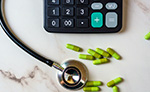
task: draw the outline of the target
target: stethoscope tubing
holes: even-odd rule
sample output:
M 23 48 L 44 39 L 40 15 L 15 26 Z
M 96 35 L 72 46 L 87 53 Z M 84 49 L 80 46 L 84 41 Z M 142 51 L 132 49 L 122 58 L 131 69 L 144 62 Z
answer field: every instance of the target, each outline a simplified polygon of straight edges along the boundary
M 3 1 L 5 0 L 0 0 L 1 7 L 0 8 L 0 24 L 2 27 L 4 31 L 11 40 L 22 49 L 29 54 L 40 61 L 50 66 L 50 67 L 54 67 L 55 69 L 59 70 L 58 77 L 61 85 L 66 88 L 69 89 L 73 90 L 74 88 L 74 90 L 79 89 L 83 87 L 87 81 L 88 76 L 87 69 L 83 64 L 74 60 L 72 60 L 65 62 L 62 66 L 59 64 L 55 62 L 40 55 L 34 51 L 32 50 L 20 41 L 11 31 L 7 25 L 4 19 L 5 17 L 4 18 L 3 7 Z M 68 69 L 72 69 L 72 72 L 74 72 L 78 73 L 78 75 L 80 78 L 78 80 L 77 84 L 71 85 L 69 84 L 68 86 L 68 82 L 63 78 L 67 76 L 64 75 L 72 76 L 70 77 L 73 78 L 75 77 L 71 77 L 75 75 L 67 73 L 67 69 L 70 70 Z M 74 76 L 77 76 L 77 73 L 76 75 Z M 74 68 L 74 71 L 73 70 Z
M 4 19 L 3 8 L 4 7 L 3 4 L 4 0 L 0 0 L 1 7 L 0 8 L 0 24 L 4 31 L 11 40 L 22 49 L 29 54 L 40 61 L 50 66 L 51 67 L 52 67 L 54 63 L 55 62 L 51 60 L 44 57 L 40 55 L 34 51 L 32 50 L 20 41 L 11 31 L 8 27 Z

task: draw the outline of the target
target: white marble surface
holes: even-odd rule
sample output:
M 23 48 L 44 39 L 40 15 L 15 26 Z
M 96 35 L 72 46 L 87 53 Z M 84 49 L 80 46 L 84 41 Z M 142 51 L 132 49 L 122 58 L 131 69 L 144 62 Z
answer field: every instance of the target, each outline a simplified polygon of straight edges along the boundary
M 93 66 L 92 62 L 84 60 L 79 60 L 82 62 L 86 65 L 89 70 L 89 80 L 98 80 L 103 81 L 104 85 L 100 87 L 102 92 L 112 92 L 112 89 L 106 87 L 106 83 L 110 80 L 116 77 L 120 76 L 124 78 L 124 82 L 121 83 L 117 86 L 120 88 L 120 92 L 150 92 L 150 84 L 149 86 L 150 78 L 150 42 L 144 39 L 145 34 L 150 31 L 150 0 L 124 0 L 124 30 L 118 33 L 112 34 L 57 34 L 47 33 L 43 28 L 43 0 L 5 0 L 5 10 L 7 19 L 10 26 L 15 34 L 25 43 L 30 47 L 39 53 L 44 56 L 60 63 L 67 59 L 73 58 L 78 60 L 78 55 L 79 53 L 71 51 L 65 48 L 65 44 L 69 43 L 76 44 L 84 48 L 84 54 L 88 48 L 94 49 L 98 47 L 105 49 L 108 47 L 114 48 L 123 58 L 122 60 L 118 61 L 112 58 L 111 59 L 111 63 L 97 66 Z M 50 68 L 37 60 L 33 58 L 16 46 L 6 35 L 0 27 L 0 92 L 72 92 L 61 87 L 58 83 L 55 69 Z M 80 90 L 76 92 L 84 92 Z

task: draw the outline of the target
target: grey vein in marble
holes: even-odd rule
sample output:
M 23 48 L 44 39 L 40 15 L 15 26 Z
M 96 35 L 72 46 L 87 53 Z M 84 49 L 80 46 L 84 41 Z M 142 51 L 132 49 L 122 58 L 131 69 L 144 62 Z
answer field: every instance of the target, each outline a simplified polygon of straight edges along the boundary
M 1 75 L 3 75 L 3 77 L 15 82 L 21 84 L 22 86 L 26 86 L 24 85 L 28 86 L 30 83 L 31 82 L 26 79 L 32 79 L 33 80 L 37 75 L 38 77 L 37 73 L 39 73 L 42 80 L 50 81 L 48 82 L 51 84 L 46 84 L 46 86 L 50 91 L 51 89 L 51 87 L 54 86 L 55 90 L 52 91 L 55 92 L 61 92 L 59 90 L 53 81 L 50 77 L 50 76 L 45 73 L 37 66 L 35 66 L 33 70 L 29 73 L 28 74 L 27 76 L 23 76 L 19 78 L 16 78 L 18 77 L 14 74 L 8 71 L 5 71 L 1 69 L 0 70 Z
M 142 0 L 141 1 L 137 0 L 134 0 L 137 5 L 141 8 L 143 12 L 148 13 L 150 13 L 150 7 L 146 6 L 142 1 Z

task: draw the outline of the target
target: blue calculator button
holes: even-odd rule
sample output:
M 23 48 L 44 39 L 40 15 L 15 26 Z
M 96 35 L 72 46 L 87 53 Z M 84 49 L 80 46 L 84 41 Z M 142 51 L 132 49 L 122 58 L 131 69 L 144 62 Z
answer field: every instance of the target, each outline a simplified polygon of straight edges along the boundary
M 92 12 L 91 19 L 91 24 L 93 28 L 101 28 L 103 25 L 103 14 L 99 12 L 94 12 L 93 14 Z

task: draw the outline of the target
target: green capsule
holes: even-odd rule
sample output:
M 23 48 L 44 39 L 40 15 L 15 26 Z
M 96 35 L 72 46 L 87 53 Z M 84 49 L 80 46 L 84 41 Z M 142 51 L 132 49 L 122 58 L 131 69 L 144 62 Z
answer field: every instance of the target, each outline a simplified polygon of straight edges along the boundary
M 119 92 L 119 91 L 117 86 L 114 86 L 113 88 L 113 92 Z
M 103 64 L 104 63 L 108 63 L 110 61 L 106 58 L 102 58 L 104 59 L 98 59 L 93 61 L 93 64 L 96 65 Z
M 90 87 L 101 86 L 102 84 L 102 82 L 100 81 L 88 81 L 85 86 Z
M 82 51 L 82 48 L 79 47 L 71 44 L 66 44 L 66 48 L 79 52 Z
M 110 57 L 110 54 L 103 50 L 99 48 L 96 48 L 96 52 L 100 54 L 105 57 Z
M 86 51 L 93 56 L 97 58 L 101 58 L 102 56 L 93 50 L 89 49 Z
M 122 78 L 119 77 L 107 83 L 107 85 L 108 87 L 112 87 L 117 84 L 121 82 L 122 82 Z
M 85 87 L 84 86 L 83 91 L 99 91 L 100 90 L 99 87 Z
M 93 56 L 84 54 L 79 54 L 79 58 L 82 59 L 90 60 L 94 60 L 95 58 Z
M 145 39 L 148 40 L 150 39 L 150 31 L 149 33 L 145 35 Z
M 107 48 L 107 52 L 113 56 L 114 58 L 118 60 L 121 59 L 121 56 L 114 51 L 113 49 L 109 48 Z

